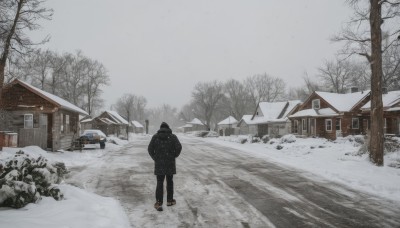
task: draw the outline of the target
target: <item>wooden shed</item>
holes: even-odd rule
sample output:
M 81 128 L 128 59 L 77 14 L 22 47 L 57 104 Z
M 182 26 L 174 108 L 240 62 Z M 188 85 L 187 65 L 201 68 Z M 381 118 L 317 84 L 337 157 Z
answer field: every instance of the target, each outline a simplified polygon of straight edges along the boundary
M 18 133 L 18 147 L 22 147 L 32 145 L 36 145 L 44 149 L 55 151 L 62 149 L 69 149 L 75 137 L 79 137 L 79 115 L 88 115 L 87 112 L 65 100 L 59 97 L 39 89 L 21 80 L 16 79 L 5 86 L 2 91 L 2 99 L 0 102 L 0 108 L 6 113 L 1 121 L 0 131 L 10 131 Z

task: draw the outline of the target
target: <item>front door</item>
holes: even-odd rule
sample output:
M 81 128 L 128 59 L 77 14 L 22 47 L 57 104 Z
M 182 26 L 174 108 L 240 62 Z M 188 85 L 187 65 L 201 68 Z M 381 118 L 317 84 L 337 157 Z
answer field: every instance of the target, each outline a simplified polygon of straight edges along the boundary
M 316 134 L 316 120 L 317 119 L 313 118 L 311 119 L 310 120 L 310 129 L 309 127 L 310 131 L 310 135 L 312 136 L 315 136 Z
M 342 136 L 341 125 L 341 120 L 340 118 L 336 118 L 335 129 L 336 127 L 336 137 L 340 137 Z

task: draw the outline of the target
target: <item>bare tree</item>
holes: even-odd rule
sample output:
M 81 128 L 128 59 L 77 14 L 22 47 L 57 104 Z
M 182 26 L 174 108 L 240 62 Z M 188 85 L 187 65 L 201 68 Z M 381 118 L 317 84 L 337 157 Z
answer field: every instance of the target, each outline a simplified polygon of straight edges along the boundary
M 156 131 L 161 123 L 164 122 L 168 123 L 171 128 L 177 127 L 177 126 L 183 122 L 179 120 L 179 118 L 178 109 L 167 104 L 164 104 L 158 107 L 146 110 L 147 116 L 151 123 L 153 123 L 151 131 L 153 132 Z
M 383 40 L 384 46 L 388 47 L 385 52 L 382 53 L 383 73 L 383 85 L 389 89 L 387 90 L 396 90 L 400 89 L 400 44 L 394 44 L 389 46 L 388 42 L 390 42 L 387 37 Z
M 366 58 L 370 65 L 371 71 L 371 124 L 370 130 L 372 135 L 369 146 L 370 152 L 370 158 L 373 163 L 379 166 L 383 166 L 383 143 L 384 139 L 383 130 L 383 114 L 382 93 L 383 79 L 382 60 L 382 52 L 385 52 L 390 46 L 398 44 L 400 31 L 398 21 L 400 14 L 400 0 L 370 0 L 368 5 L 364 1 L 356 0 L 350 0 L 349 3 L 353 7 L 355 14 L 348 27 L 343 29 L 342 33 L 333 38 L 336 41 L 344 41 L 343 53 L 349 56 L 356 54 Z M 390 28 L 387 37 L 388 41 L 386 46 L 382 46 L 382 25 L 395 26 Z
M 247 78 L 245 82 L 245 85 L 248 92 L 251 100 L 254 106 L 252 107 L 256 107 L 259 102 L 263 101 L 268 102 L 272 102 L 280 99 L 284 97 L 285 93 L 285 82 L 281 79 L 270 76 L 266 74 L 261 74 L 252 76 Z
M 208 128 L 212 127 L 211 126 L 211 119 L 213 116 L 216 109 L 218 103 L 224 96 L 222 83 L 217 81 L 210 82 L 201 82 L 196 84 L 192 93 L 193 101 L 195 105 L 195 113 L 204 120 Z
M 0 3 L 0 44 L 0 91 L 3 86 L 5 77 L 5 71 L 7 60 L 10 56 L 14 54 L 16 55 L 23 54 L 30 51 L 34 45 L 41 44 L 47 41 L 48 38 L 36 43 L 31 40 L 26 34 L 26 31 L 30 31 L 38 29 L 40 27 L 37 21 L 41 19 L 51 19 L 52 14 L 52 10 L 45 8 L 43 0 L 2 0 Z
M 319 71 L 318 77 L 323 80 L 324 85 L 328 88 L 330 88 L 333 92 L 338 93 L 345 93 L 345 90 L 350 86 L 353 70 L 349 61 L 341 61 L 337 60 L 331 61 L 326 60 L 322 67 L 318 68 L 318 73 Z
M 251 104 L 253 104 L 248 101 L 251 101 L 250 95 L 246 89 L 244 84 L 234 79 L 231 79 L 224 83 L 224 89 L 226 94 L 227 100 L 227 102 L 223 102 L 223 103 L 228 105 L 229 111 L 229 115 L 231 115 L 237 119 L 241 118 L 245 113 L 246 115 L 247 110 L 251 109 Z
M 84 94 L 86 98 L 86 102 L 85 106 L 90 116 L 92 114 L 93 110 L 101 105 L 102 101 L 100 98 L 100 94 L 102 93 L 101 86 L 109 84 L 109 77 L 106 68 L 100 63 L 97 61 L 87 60 L 88 68 L 87 74 L 84 77 L 84 88 L 85 86 Z

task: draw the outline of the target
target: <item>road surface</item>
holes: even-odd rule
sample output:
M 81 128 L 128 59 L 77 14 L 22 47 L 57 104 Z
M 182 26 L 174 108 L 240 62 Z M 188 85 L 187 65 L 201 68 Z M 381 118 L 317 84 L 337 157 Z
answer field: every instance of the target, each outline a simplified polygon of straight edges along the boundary
M 158 212 L 153 208 L 156 179 L 153 173 L 153 162 L 146 151 L 149 140 L 137 141 L 128 144 L 118 151 L 106 154 L 96 166 L 82 167 L 72 167 L 68 182 L 91 190 L 100 195 L 113 197 L 119 200 L 127 213 L 132 227 L 286 227 L 400 227 L 400 207 L 398 203 L 377 198 L 320 178 L 309 178 L 312 174 L 283 166 L 255 157 L 251 157 L 244 152 L 210 143 L 194 138 L 180 138 L 183 146 L 182 154 L 177 161 L 177 175 L 174 176 L 176 205 L 172 207 L 164 207 L 164 212 Z

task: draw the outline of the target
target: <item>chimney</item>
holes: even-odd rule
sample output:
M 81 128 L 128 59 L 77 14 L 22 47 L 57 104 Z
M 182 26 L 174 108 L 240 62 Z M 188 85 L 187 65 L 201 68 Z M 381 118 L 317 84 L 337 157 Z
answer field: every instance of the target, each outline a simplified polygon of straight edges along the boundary
M 354 93 L 359 92 L 359 91 L 358 87 L 351 87 L 350 89 L 350 93 Z

